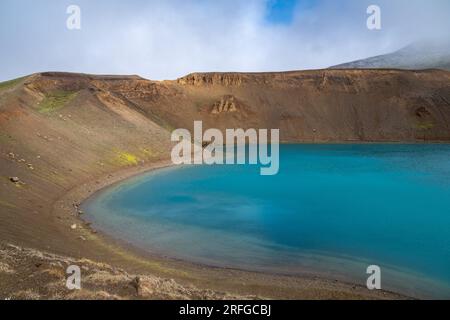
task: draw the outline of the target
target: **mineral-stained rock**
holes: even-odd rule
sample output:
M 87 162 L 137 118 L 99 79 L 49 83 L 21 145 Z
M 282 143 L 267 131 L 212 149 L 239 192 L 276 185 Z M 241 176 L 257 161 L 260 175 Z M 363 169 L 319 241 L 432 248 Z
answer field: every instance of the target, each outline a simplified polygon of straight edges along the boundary
M 223 97 L 222 97 L 220 101 L 215 102 L 212 107 L 211 114 L 230 113 L 237 112 L 238 110 L 237 104 L 238 104 L 234 96 L 228 95 Z

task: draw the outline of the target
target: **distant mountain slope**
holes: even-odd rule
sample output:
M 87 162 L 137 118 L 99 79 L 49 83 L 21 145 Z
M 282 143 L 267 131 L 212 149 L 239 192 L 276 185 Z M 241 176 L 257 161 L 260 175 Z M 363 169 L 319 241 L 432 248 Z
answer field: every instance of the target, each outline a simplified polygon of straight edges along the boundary
M 355 61 L 331 67 L 333 69 L 357 69 L 386 68 L 409 69 L 413 70 L 428 69 L 439 69 L 450 70 L 450 44 L 435 44 L 424 42 L 415 43 L 390 54 L 382 55 Z

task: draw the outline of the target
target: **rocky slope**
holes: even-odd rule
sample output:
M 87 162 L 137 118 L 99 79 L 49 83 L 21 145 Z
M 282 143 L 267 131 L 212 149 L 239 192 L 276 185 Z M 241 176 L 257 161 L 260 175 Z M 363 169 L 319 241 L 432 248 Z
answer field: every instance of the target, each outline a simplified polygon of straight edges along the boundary
M 19 299 L 36 300 L 42 299 L 63 300 L 71 299 L 84 300 L 96 299 L 100 300 L 145 299 L 162 299 L 166 300 L 177 299 L 209 300 L 257 299 L 262 297 L 242 296 L 235 296 L 210 290 L 201 290 L 191 286 L 184 286 L 179 284 L 172 279 L 166 279 L 154 276 L 129 274 L 123 269 L 85 259 L 75 259 L 8 244 L 0 243 L 0 300 L 8 299 L 15 300 Z M 69 290 L 66 286 L 66 271 L 68 266 L 82 266 L 82 273 L 81 290 Z
M 449 77 L 450 73 L 443 71 L 425 71 L 411 72 L 391 70 L 324 70 L 282 73 L 248 74 L 193 74 L 178 80 L 178 86 L 172 84 L 173 90 L 183 93 L 175 103 L 180 111 L 166 114 L 168 107 L 159 108 L 155 105 L 149 107 L 176 126 L 189 127 L 193 119 L 202 119 L 206 125 L 221 128 L 232 127 L 280 128 L 281 139 L 285 141 L 329 142 L 358 141 L 388 141 L 449 140 L 449 104 L 450 100 Z M 231 97 L 237 101 L 236 112 L 216 113 L 214 107 L 218 102 Z M 177 113 L 183 114 L 183 119 L 177 118 Z M 142 101 L 137 101 L 141 106 L 146 104 Z

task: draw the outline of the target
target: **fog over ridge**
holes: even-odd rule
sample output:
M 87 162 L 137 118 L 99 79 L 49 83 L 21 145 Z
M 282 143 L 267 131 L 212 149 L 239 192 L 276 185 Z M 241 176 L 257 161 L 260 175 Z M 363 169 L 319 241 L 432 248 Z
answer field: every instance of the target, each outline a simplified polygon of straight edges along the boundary
M 39 71 L 64 71 L 107 74 L 137 74 L 154 80 L 173 79 L 195 71 L 276 71 L 324 68 L 346 62 L 392 52 L 419 41 L 432 41 L 436 43 L 449 43 L 450 17 L 450 0 L 341 0 L 298 0 L 292 12 L 292 20 L 287 23 L 275 23 L 267 19 L 270 12 L 269 0 L 249 0 L 187 1 L 177 0 L 159 1 L 79 0 L 75 2 L 70 0 L 57 1 L 3 0 L 0 12 L 0 39 L 3 47 L 0 53 L 0 81 Z M 81 8 L 82 30 L 67 30 L 66 25 L 66 7 L 75 3 Z M 367 8 L 371 3 L 381 7 L 382 29 L 371 31 L 366 28 Z

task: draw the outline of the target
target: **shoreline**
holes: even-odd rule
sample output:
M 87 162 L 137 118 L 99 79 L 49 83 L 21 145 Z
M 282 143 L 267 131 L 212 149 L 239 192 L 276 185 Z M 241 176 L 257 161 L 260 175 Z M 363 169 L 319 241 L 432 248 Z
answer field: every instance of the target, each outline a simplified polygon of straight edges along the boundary
M 306 272 L 293 275 L 263 271 L 258 271 L 207 265 L 164 256 L 151 253 L 104 232 L 98 232 L 91 228 L 91 224 L 81 216 L 70 214 L 72 218 L 83 226 L 81 232 L 96 247 L 106 248 L 110 252 L 102 256 L 103 259 L 115 259 L 114 255 L 118 254 L 126 267 L 138 272 L 145 272 L 156 273 L 162 276 L 170 275 L 182 281 L 186 278 L 207 278 L 209 274 L 222 276 L 231 272 L 240 275 L 243 279 L 256 278 L 256 282 L 260 282 L 259 277 L 269 282 L 263 285 L 271 289 L 272 283 L 276 286 L 280 280 L 307 282 L 316 282 L 311 291 L 336 291 L 334 295 L 343 297 L 348 295 L 348 290 L 355 292 L 350 295 L 350 299 L 356 298 L 371 299 L 408 299 L 412 298 L 398 293 L 386 291 L 373 292 L 362 286 L 357 284 L 331 278 L 327 278 L 322 275 Z M 61 206 L 66 208 L 69 203 L 78 203 L 80 207 L 96 194 L 132 178 L 144 175 L 155 170 L 172 167 L 170 160 L 164 160 L 136 167 L 126 168 L 86 182 L 70 190 L 53 204 L 53 213 L 57 213 Z M 272 298 L 278 298 L 287 299 L 296 298 L 297 294 L 288 295 L 279 297 L 272 294 Z M 322 294 L 313 293 L 312 299 L 322 299 Z M 143 263 L 149 263 L 154 266 L 149 268 L 139 266 Z M 179 269 L 183 270 L 184 276 L 178 277 Z M 210 288 L 216 289 L 216 285 L 213 280 Z M 259 294 L 253 290 L 250 290 L 248 294 Z M 217 289 L 222 290 L 223 285 L 219 285 Z M 270 298 L 270 290 L 265 290 Z M 139 261 L 138 266 L 131 265 Z M 172 273 L 173 269 L 177 270 L 176 274 Z M 296 290 L 295 285 L 291 290 Z

